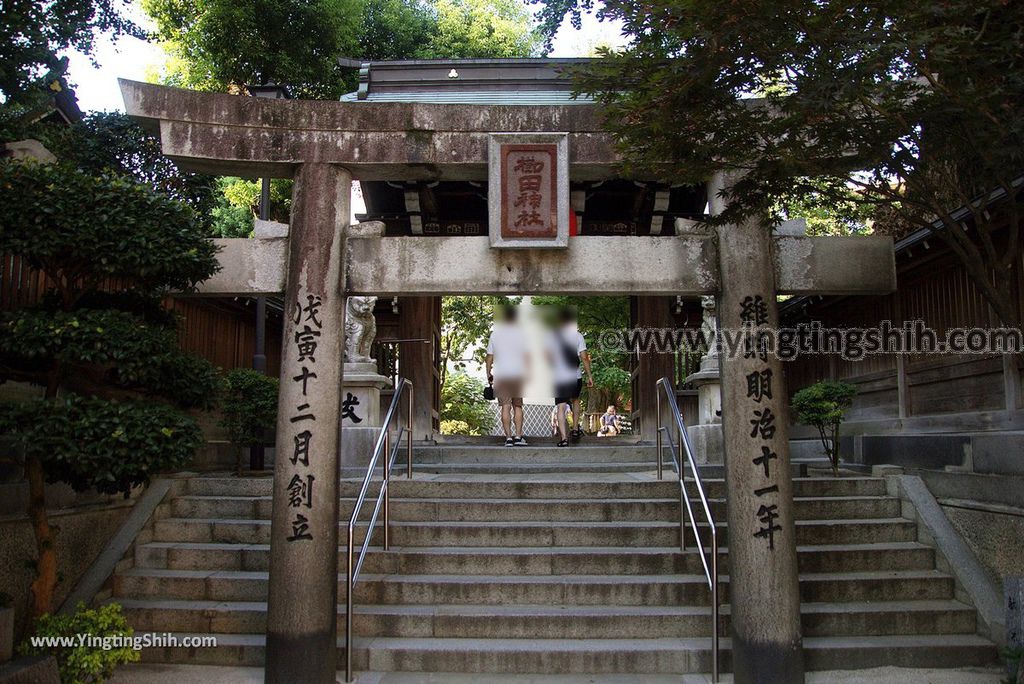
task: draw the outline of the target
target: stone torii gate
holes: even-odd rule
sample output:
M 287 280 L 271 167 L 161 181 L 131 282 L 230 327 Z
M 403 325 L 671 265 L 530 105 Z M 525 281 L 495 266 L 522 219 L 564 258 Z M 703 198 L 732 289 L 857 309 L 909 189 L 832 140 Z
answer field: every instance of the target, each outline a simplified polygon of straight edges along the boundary
M 250 296 L 285 293 L 285 317 L 273 504 L 265 681 L 335 682 L 336 660 L 341 359 L 344 346 L 344 298 L 349 295 L 552 294 L 717 295 L 721 329 L 778 325 L 776 294 L 882 294 L 895 289 L 895 271 L 891 238 L 775 237 L 757 220 L 704 233 L 674 236 L 572 237 L 561 250 L 494 249 L 488 237 L 383 237 L 379 226 L 349 226 L 351 180 L 487 180 L 488 144 L 491 133 L 566 133 L 568 173 L 574 181 L 613 178 L 618 160 L 595 105 L 472 106 L 401 103 L 278 101 L 187 91 L 122 80 L 121 87 L 128 113 L 160 134 L 163 152 L 186 169 L 208 173 L 296 179 L 288 237 L 220 240 L 222 271 L 203 285 L 201 294 Z M 723 414 L 727 477 L 733 668 L 738 682 L 803 682 L 798 576 L 789 453 L 787 396 L 778 358 L 752 353 L 722 360 Z M 710 192 L 712 211 L 721 210 L 716 192 Z M 289 497 L 289 486 L 297 483 L 303 496 Z M 600 258 L 610 251 L 620 256 L 612 261 Z

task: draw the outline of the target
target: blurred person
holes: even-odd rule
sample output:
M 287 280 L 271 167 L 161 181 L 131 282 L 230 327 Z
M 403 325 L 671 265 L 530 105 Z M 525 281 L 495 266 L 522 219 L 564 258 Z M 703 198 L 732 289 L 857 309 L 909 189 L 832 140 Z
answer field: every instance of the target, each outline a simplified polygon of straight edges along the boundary
M 548 359 L 551 364 L 555 390 L 555 401 L 557 413 L 557 425 L 560 439 L 558 443 L 558 447 L 567 447 L 571 441 L 576 442 L 582 437 L 580 399 L 583 383 L 583 373 L 586 372 L 588 388 L 593 386 L 590 356 L 583 336 L 578 329 L 575 310 L 567 306 L 558 312 L 557 321 L 550 334 L 548 352 Z M 573 429 L 570 433 L 567 416 L 571 406 Z
M 488 382 L 493 384 L 495 397 L 500 407 L 502 427 L 506 438 L 505 447 L 527 446 L 523 433 L 524 414 L 523 409 L 524 386 L 529 367 L 528 347 L 526 337 L 518 322 L 518 313 L 516 307 L 506 306 L 498 310 L 495 323 L 487 344 L 485 363 Z

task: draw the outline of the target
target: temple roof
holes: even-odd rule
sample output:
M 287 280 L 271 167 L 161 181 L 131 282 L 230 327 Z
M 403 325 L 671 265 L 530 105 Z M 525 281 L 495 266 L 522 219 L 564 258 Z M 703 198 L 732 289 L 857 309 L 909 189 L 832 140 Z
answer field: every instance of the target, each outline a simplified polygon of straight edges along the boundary
M 359 71 L 359 91 L 344 95 L 341 100 L 347 102 L 420 102 L 446 104 L 511 105 L 559 105 L 592 103 L 591 99 L 584 95 L 573 97 L 573 83 L 567 72 L 568 67 L 590 61 L 581 59 L 519 58 L 509 59 L 404 60 L 363 63 Z

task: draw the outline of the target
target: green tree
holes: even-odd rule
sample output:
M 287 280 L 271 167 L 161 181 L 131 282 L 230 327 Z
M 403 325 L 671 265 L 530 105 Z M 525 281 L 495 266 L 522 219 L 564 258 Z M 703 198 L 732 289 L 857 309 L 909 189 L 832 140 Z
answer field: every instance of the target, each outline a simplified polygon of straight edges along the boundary
M 92 175 L 113 174 L 131 179 L 165 196 L 185 203 L 192 208 L 198 221 L 206 221 L 216 204 L 219 193 L 216 179 L 211 176 L 184 171 L 162 153 L 159 137 L 142 129 L 133 119 L 121 112 L 95 112 L 87 115 L 80 121 L 68 126 L 39 125 L 31 128 L 24 133 L 40 139 L 50 150 L 60 150 L 62 161 Z
M 537 56 L 540 52 L 540 38 L 532 29 L 529 13 L 525 5 L 518 0 L 434 0 L 434 9 L 437 17 L 436 28 L 427 46 L 428 56 L 442 58 L 500 58 Z
M 597 95 L 629 171 L 645 170 L 675 182 L 700 182 L 723 170 L 745 173 L 729 194 L 729 208 L 718 220 L 723 223 L 769 213 L 778 201 L 818 192 L 824 199 L 855 202 L 896 217 L 906 226 L 931 230 L 937 218 L 946 225 L 935 233 L 954 252 L 1004 324 L 1020 326 L 1013 269 L 1021 257 L 1018 175 L 1024 166 L 1024 119 L 1018 112 L 1024 93 L 1020 27 L 1024 24 L 1024 3 L 997 0 L 950 0 L 939 3 L 898 0 L 782 0 L 770 3 L 739 3 L 714 0 L 673 0 L 595 5 L 591 0 L 536 0 L 547 36 L 564 15 L 594 10 L 621 22 L 630 44 L 580 72 L 579 89 Z M 986 206 L 986 197 L 1000 190 L 1009 200 Z M 967 206 L 967 220 L 954 220 L 951 211 Z
M 23 449 L 30 499 L 28 512 L 36 540 L 36 577 L 32 585 L 32 613 L 37 617 L 49 612 L 58 575 L 53 535 L 46 509 L 44 482 L 64 481 L 79 490 L 93 487 L 105 492 L 128 492 L 152 472 L 181 466 L 202 440 L 197 424 L 179 409 L 206 405 L 216 393 L 217 376 L 210 364 L 179 351 L 172 317 L 160 307 L 159 297 L 168 290 L 189 291 L 217 270 L 215 249 L 188 204 L 171 198 L 131 178 L 106 172 L 95 175 L 66 162 L 44 165 L 3 159 L 0 164 L 0 253 L 19 255 L 28 266 L 44 273 L 53 289 L 38 305 L 5 314 L 0 320 L 0 373 L 2 377 L 38 382 L 46 387 L 43 401 L 4 405 L 0 411 L 0 433 L 12 435 Z
M 5 0 L 0 11 L 0 94 L 4 101 L 20 100 L 33 91 L 33 87 L 47 71 L 60 76 L 67 66 L 57 55 L 66 49 L 75 49 L 88 55 L 93 53 L 97 38 L 104 36 L 115 38 L 126 35 L 142 37 L 142 31 L 120 13 L 129 4 L 124 0 Z
M 338 66 L 336 59 L 343 56 L 370 60 L 424 58 L 489 57 L 523 57 L 538 54 L 539 46 L 527 8 L 516 0 L 319 0 L 313 2 L 256 0 L 143 0 L 143 8 L 158 26 L 155 35 L 170 56 L 161 79 L 168 84 L 195 89 L 243 92 L 246 85 L 273 82 L 287 84 L 299 98 L 334 99 L 355 86 L 355 72 Z
M 436 18 L 429 4 L 415 0 L 364 0 L 362 30 L 359 40 L 359 52 L 356 56 L 364 60 L 393 60 L 428 56 L 424 49 L 429 43 L 436 24 Z
M 288 84 L 299 97 L 332 99 L 342 94 L 343 74 L 336 61 L 338 57 L 354 53 L 360 29 L 361 4 L 354 0 L 142 0 L 143 9 L 156 23 L 155 35 L 171 57 L 165 77 L 168 83 L 195 89 L 244 91 L 245 86 L 270 82 Z
M 267 431 L 272 429 L 276 424 L 278 392 L 278 380 L 258 371 L 240 368 L 231 371 L 225 375 L 223 399 L 221 409 L 223 417 L 221 424 L 227 431 L 230 441 L 238 447 L 248 447 L 264 443 Z
M 838 477 L 841 458 L 840 451 L 840 427 L 857 391 L 856 386 L 842 382 L 822 381 L 796 392 L 791 402 L 799 422 L 817 427 L 824 450 L 829 459 L 834 476 Z
M 442 386 L 440 399 L 441 409 L 441 421 L 453 432 L 473 435 L 488 434 L 494 423 L 494 416 L 487 401 L 483 399 L 484 384 L 479 380 L 470 376 L 462 371 L 454 371 Z

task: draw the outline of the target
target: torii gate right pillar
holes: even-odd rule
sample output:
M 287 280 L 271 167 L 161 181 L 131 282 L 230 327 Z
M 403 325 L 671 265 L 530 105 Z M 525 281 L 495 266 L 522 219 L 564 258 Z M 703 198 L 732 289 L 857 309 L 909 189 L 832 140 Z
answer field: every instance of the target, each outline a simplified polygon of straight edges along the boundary
M 761 344 L 760 332 L 779 326 L 772 238 L 768 222 L 752 219 L 741 224 L 718 227 L 720 292 L 718 310 L 720 330 L 749 330 L 735 353 L 723 348 L 720 354 L 730 577 L 733 671 L 737 684 L 803 684 L 804 672 L 792 478 L 790 466 L 788 428 L 788 400 L 780 358 Z M 713 209 L 719 199 L 711 193 Z

